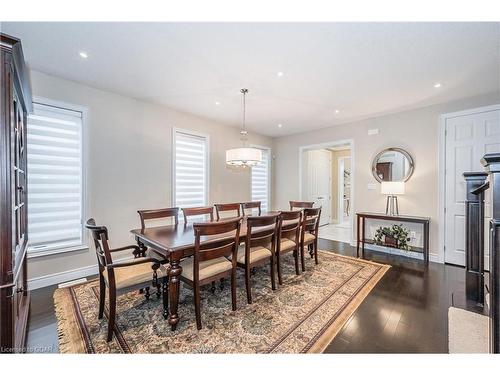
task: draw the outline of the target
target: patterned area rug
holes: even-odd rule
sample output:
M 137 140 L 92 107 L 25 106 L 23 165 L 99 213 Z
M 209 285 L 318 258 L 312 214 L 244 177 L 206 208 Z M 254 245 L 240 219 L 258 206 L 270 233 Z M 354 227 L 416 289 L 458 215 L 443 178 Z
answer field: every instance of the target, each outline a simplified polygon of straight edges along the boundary
M 238 283 L 237 287 L 238 311 L 231 311 L 229 280 L 222 291 L 218 286 L 214 294 L 210 290 L 210 286 L 202 289 L 202 317 L 203 329 L 198 332 L 196 328 L 192 290 L 182 283 L 179 307 L 180 321 L 174 333 L 162 316 L 161 300 L 154 295 L 147 301 L 143 295 L 133 292 L 117 297 L 117 320 L 113 342 L 106 343 L 107 319 L 98 320 L 98 282 L 94 281 L 58 290 L 54 294 L 61 352 L 66 353 L 291 353 L 322 352 L 390 266 L 320 251 L 320 265 L 315 265 L 312 259 L 307 259 L 306 272 L 296 277 L 292 255 L 283 257 L 283 285 L 272 292 L 268 266 L 257 268 L 252 278 L 253 305 L 247 304 L 242 270 L 238 270 Z

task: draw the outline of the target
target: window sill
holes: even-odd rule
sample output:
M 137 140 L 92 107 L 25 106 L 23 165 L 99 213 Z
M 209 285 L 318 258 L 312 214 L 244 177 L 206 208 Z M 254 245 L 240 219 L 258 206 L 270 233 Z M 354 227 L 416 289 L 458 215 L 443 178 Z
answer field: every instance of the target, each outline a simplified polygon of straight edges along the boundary
M 42 257 L 46 256 L 59 254 L 64 253 L 84 250 L 88 250 L 90 246 L 86 245 L 81 245 L 77 246 L 64 248 L 58 248 L 34 250 L 28 250 L 27 255 L 27 259 L 34 258 Z

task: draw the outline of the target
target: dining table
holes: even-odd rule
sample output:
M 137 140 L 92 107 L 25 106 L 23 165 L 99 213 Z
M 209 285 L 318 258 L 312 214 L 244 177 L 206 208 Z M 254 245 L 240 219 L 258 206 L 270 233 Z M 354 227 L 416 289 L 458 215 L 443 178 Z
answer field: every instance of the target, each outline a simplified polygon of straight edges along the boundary
M 142 254 L 145 254 L 148 249 L 154 252 L 166 260 L 169 264 L 168 272 L 169 280 L 169 311 L 168 322 L 174 331 L 180 319 L 178 312 L 180 284 L 180 278 L 182 271 L 181 260 L 193 255 L 195 248 L 195 236 L 193 226 L 194 223 L 180 223 L 175 225 L 169 225 L 139 229 L 134 229 L 130 231 L 134 235 Z M 229 237 L 234 233 L 229 232 L 224 234 L 202 237 L 199 241 L 203 244 L 218 240 L 222 238 Z M 247 221 L 248 215 L 242 216 L 242 223 L 240 231 L 240 243 L 245 241 L 247 233 Z M 262 212 L 260 216 L 271 215 L 277 215 L 281 211 L 270 211 L 266 212 Z M 267 230 L 268 227 L 254 228 L 252 233 L 256 233 Z M 293 225 L 293 221 L 283 223 L 283 227 Z M 207 222 L 201 220 L 198 222 Z

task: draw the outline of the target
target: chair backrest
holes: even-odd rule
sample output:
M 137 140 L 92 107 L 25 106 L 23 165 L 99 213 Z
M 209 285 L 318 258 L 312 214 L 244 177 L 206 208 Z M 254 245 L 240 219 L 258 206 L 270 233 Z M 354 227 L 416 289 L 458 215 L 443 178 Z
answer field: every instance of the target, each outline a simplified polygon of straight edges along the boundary
M 281 241 L 282 238 L 287 238 L 299 244 L 300 239 L 300 235 L 302 227 L 302 211 L 282 211 L 279 216 L 278 237 L 278 241 Z
M 199 263 L 205 261 L 231 255 L 235 265 L 239 243 L 239 238 L 242 219 L 238 217 L 233 219 L 210 223 L 194 223 L 193 227 L 195 238 L 195 246 L 193 267 L 193 275 L 195 281 L 199 280 Z M 207 241 L 202 244 L 200 238 L 206 236 L 214 236 L 214 238 L 207 238 Z
M 300 209 L 307 208 L 312 208 L 314 204 L 314 202 L 298 201 L 289 201 L 291 211 L 295 209 L 296 208 Z
M 108 229 L 104 226 L 97 226 L 94 219 L 90 217 L 85 224 L 85 227 L 90 230 L 93 238 L 97 257 L 99 267 L 101 271 L 107 265 L 112 263 L 111 254 L 109 250 L 108 239 Z
M 218 222 L 221 218 L 222 218 L 220 214 L 221 212 L 230 211 L 235 211 L 236 215 L 229 217 L 240 217 L 241 215 L 241 204 L 239 203 L 229 203 L 225 204 L 216 204 L 214 205 L 216 209 L 216 217 Z
M 209 215 L 210 221 L 211 222 L 213 222 L 214 218 L 213 213 L 213 207 L 193 207 L 189 208 L 184 208 L 182 209 L 184 218 L 184 224 L 188 224 L 188 217 L 192 216 L 196 216 Z
M 254 208 L 258 210 L 258 214 L 259 216 L 262 214 L 261 209 L 261 203 L 260 201 L 256 201 L 254 202 L 249 202 L 241 203 L 242 213 L 243 216 L 245 216 L 245 210 L 248 209 L 250 210 L 250 213 L 252 213 Z
M 253 247 L 259 246 L 268 247 L 269 243 L 274 254 L 276 243 L 276 236 L 278 231 L 279 219 L 279 214 L 277 213 L 272 215 L 258 216 L 251 216 L 247 217 L 247 233 L 245 241 L 245 250 L 246 264 L 249 264 L 250 260 L 250 249 Z M 263 228 L 265 229 L 254 232 L 256 228 Z
M 314 232 L 317 234 L 319 226 L 321 211 L 321 207 L 317 208 L 307 208 L 303 210 L 303 220 L 302 218 L 303 231 L 301 232 L 305 233 L 305 231 L 309 231 Z
M 170 218 L 170 217 L 174 218 L 175 225 L 179 224 L 178 223 L 178 214 L 179 208 L 176 207 L 172 208 L 155 209 L 147 210 L 141 210 L 137 211 L 140 217 L 141 223 L 141 228 L 145 230 L 145 221 L 150 220 L 166 218 Z

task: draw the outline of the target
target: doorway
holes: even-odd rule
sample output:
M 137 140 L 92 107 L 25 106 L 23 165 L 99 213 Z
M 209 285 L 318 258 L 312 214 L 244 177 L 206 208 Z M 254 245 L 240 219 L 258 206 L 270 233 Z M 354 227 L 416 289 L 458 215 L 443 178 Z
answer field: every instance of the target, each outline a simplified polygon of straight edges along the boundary
M 487 107 L 474 109 L 450 114 L 442 115 L 441 120 L 440 169 L 446 172 L 441 174 L 440 183 L 441 187 L 440 208 L 441 219 L 444 223 L 443 230 L 440 234 L 440 248 L 444 250 L 444 262 L 461 266 L 465 265 L 465 200 L 466 194 L 465 183 L 463 172 L 469 172 L 484 171 L 480 159 L 487 153 L 500 152 L 500 106 L 496 105 Z M 484 265 L 488 270 L 489 260 L 489 235 L 487 225 L 485 225 L 485 254 Z M 491 217 L 491 203 L 490 190 L 485 193 L 485 215 L 486 223 Z
M 352 170 L 353 165 L 352 140 L 345 140 L 323 144 L 301 147 L 300 154 L 301 199 L 307 201 L 313 201 L 316 207 L 322 206 L 319 235 L 320 238 L 352 244 L 352 220 L 353 202 L 352 191 L 353 187 Z

